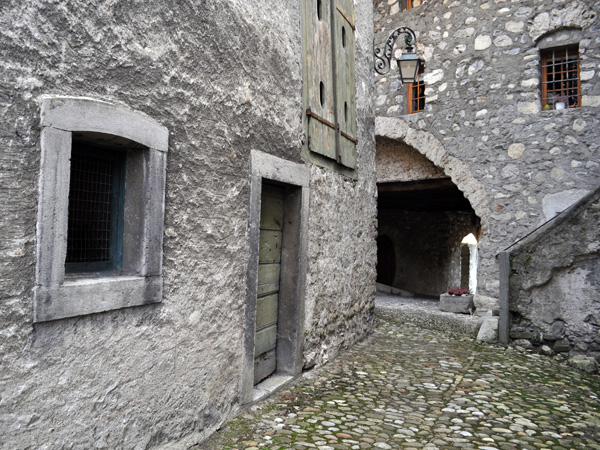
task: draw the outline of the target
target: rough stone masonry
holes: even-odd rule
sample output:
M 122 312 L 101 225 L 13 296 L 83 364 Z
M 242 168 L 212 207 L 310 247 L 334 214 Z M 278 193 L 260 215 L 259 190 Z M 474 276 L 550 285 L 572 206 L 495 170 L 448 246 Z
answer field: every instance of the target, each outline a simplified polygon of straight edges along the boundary
M 378 140 L 388 138 L 415 149 L 444 171 L 465 195 L 481 221 L 482 233 L 479 245 L 480 256 L 478 293 L 480 298 L 498 299 L 498 264 L 495 255 L 594 189 L 600 178 L 599 144 L 600 70 L 600 45 L 597 1 L 531 0 L 517 2 L 504 0 L 428 1 L 407 11 L 405 0 L 375 0 L 375 45 L 382 46 L 391 31 L 400 26 L 408 26 L 417 33 L 417 54 L 424 61 L 425 111 L 408 115 L 406 89 L 398 80 L 394 66 L 388 75 L 375 77 L 376 132 Z M 577 47 L 580 60 L 581 108 L 542 111 L 540 53 L 543 49 Z M 398 56 L 404 45 L 400 38 L 396 47 Z

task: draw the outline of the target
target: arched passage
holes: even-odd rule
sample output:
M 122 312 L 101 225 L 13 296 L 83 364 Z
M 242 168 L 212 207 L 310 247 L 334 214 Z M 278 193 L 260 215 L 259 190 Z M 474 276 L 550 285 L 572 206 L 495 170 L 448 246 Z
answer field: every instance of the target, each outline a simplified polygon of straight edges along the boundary
M 470 175 L 469 167 L 461 161 L 447 153 L 441 144 L 429 133 L 412 129 L 400 119 L 386 118 L 376 118 L 377 138 L 378 210 L 379 234 L 388 236 L 394 248 L 396 268 L 392 286 L 420 295 L 436 296 L 445 291 L 448 286 L 475 287 L 477 282 L 470 279 L 470 273 L 476 273 L 476 268 L 469 268 L 466 280 L 462 271 L 462 240 L 467 234 L 481 235 L 485 197 L 483 186 Z
M 470 166 L 448 153 L 440 142 L 430 132 L 412 129 L 407 123 L 400 119 L 387 117 L 376 117 L 376 135 L 377 139 L 384 138 L 403 143 L 415 150 L 440 169 L 458 188 L 469 202 L 475 212 L 481 219 L 483 229 L 485 232 L 488 215 L 486 204 L 487 200 L 486 192 L 483 184 L 473 177 L 470 170 Z

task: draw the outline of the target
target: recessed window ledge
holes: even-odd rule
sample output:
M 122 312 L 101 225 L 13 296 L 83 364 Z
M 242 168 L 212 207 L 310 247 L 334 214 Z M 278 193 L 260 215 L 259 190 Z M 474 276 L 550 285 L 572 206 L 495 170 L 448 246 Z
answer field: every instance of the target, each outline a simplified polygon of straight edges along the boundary
M 36 299 L 34 315 L 34 322 L 41 322 L 108 311 L 118 309 L 155 303 L 159 303 L 162 298 L 162 281 L 160 276 L 109 276 L 97 278 L 84 277 L 82 278 L 66 277 L 63 285 L 48 287 L 38 286 L 35 293 Z
M 564 109 L 555 109 L 545 110 L 541 110 L 541 112 L 546 114 L 557 113 L 563 113 L 568 111 L 577 110 L 577 109 L 579 110 L 582 108 L 566 108 Z

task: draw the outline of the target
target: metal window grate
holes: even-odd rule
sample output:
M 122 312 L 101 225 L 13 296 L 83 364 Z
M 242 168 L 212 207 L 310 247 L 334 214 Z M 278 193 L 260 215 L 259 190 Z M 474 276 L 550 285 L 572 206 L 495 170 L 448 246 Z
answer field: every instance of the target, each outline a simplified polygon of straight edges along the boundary
M 409 97 L 409 114 L 417 113 L 424 111 L 425 105 L 425 84 L 422 80 L 421 77 L 424 72 L 424 68 L 422 66 L 419 70 L 418 78 L 416 83 L 409 83 L 408 89 Z
M 554 106 L 560 102 L 564 102 L 566 107 L 571 108 L 579 107 L 581 95 L 580 90 L 579 65 L 579 52 L 577 48 L 572 48 L 558 51 L 552 50 L 542 54 L 542 106 Z
M 112 192 L 115 161 L 92 156 L 74 149 L 72 154 L 68 214 L 68 230 L 66 263 L 110 262 L 111 257 L 112 206 L 113 200 Z

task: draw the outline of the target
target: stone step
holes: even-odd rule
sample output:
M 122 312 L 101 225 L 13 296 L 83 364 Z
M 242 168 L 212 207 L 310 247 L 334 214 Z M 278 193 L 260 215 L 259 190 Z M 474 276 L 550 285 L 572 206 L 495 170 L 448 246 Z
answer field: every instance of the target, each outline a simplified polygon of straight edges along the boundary
M 480 328 L 486 317 L 482 316 L 443 312 L 438 309 L 438 302 L 433 300 L 408 299 L 400 297 L 381 295 L 377 295 L 375 305 L 375 316 L 381 319 L 401 324 L 408 323 L 424 328 L 446 332 L 456 335 L 461 335 L 476 338 Z

